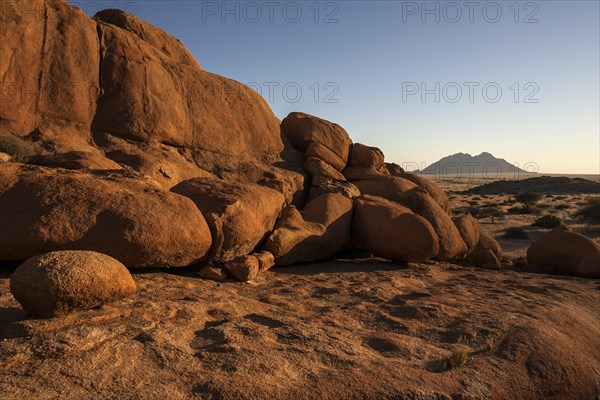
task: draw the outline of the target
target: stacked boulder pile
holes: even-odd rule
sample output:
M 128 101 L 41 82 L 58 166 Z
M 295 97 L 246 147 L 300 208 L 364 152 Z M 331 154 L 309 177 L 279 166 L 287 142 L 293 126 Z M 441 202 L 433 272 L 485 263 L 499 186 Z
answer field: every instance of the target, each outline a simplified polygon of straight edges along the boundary
M 496 240 L 479 232 L 477 221 L 469 215 L 452 219 L 448 198 L 436 184 L 386 162 L 380 149 L 353 142 L 341 126 L 307 114 L 293 113 L 280 122 L 257 92 L 235 81 L 205 71 L 177 39 L 128 13 L 108 9 L 90 18 L 63 0 L 45 0 L 21 9 L 19 2 L 7 2 L 7 12 L 0 17 L 1 57 L 0 76 L 2 89 L 15 92 L 4 96 L 0 108 L 0 141 L 15 137 L 32 151 L 26 158 L 11 153 L 0 166 L 0 260 L 23 260 L 45 253 L 66 250 L 82 250 L 103 253 L 131 268 L 205 266 L 200 275 L 218 280 L 230 275 L 242 280 L 251 280 L 274 265 L 286 265 L 327 259 L 356 248 L 397 262 L 450 261 L 462 260 L 477 266 L 498 266 L 503 254 Z

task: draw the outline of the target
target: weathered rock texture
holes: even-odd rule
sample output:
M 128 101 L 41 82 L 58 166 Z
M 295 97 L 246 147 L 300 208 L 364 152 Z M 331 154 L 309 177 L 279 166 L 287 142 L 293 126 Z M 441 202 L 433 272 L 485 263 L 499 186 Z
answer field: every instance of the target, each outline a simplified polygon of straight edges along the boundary
M 475 247 L 479 241 L 480 235 L 480 229 L 479 222 L 469 213 L 459 217 L 454 217 L 453 221 L 457 228 L 463 240 L 467 246 L 468 252 L 471 252 Z
M 265 244 L 264 249 L 273 254 L 277 265 L 287 265 L 320 260 L 332 258 L 340 251 L 350 244 L 350 228 L 352 220 L 353 201 L 344 196 L 333 193 L 326 193 L 314 199 L 301 212 L 292 206 L 286 208 L 275 229 Z
M 188 197 L 196 204 L 206 218 L 212 234 L 213 242 L 210 256 L 211 260 L 222 261 L 229 261 L 252 252 L 268 235 L 272 230 L 278 218 L 284 203 L 284 197 L 278 192 L 272 189 L 255 184 L 227 183 L 226 181 L 208 178 L 196 178 L 181 183 L 173 188 L 172 192 Z
M 421 262 L 434 257 L 439 254 L 439 239 L 432 225 L 424 218 L 415 214 L 409 209 L 400 205 L 381 198 L 370 196 L 363 196 L 357 200 L 355 214 L 352 227 L 352 239 L 355 246 L 368 251 L 377 256 L 403 262 Z
M 59 250 L 91 250 L 112 256 L 129 267 L 172 266 L 185 266 L 203 260 L 212 244 L 211 234 L 204 218 L 191 200 L 163 190 L 156 185 L 144 180 L 125 177 L 119 174 L 89 173 L 16 164 L 9 164 L 3 167 L 0 179 L 0 258 L 6 260 L 23 260 L 42 253 Z
M 123 264 L 106 255 L 88 251 L 60 251 L 30 258 L 17 269 L 11 276 L 10 285 L 11 292 L 27 312 L 33 315 L 43 317 L 57 317 L 78 310 L 83 310 L 100 306 L 114 300 L 130 296 L 136 292 L 136 286 L 130 274 Z
M 467 246 L 463 240 L 456 226 L 448 215 L 423 188 L 415 188 L 402 193 L 399 198 L 400 202 L 408 207 L 414 212 L 427 220 L 431 224 L 439 238 L 440 248 L 436 258 L 440 260 L 447 261 L 462 257 L 467 251 Z

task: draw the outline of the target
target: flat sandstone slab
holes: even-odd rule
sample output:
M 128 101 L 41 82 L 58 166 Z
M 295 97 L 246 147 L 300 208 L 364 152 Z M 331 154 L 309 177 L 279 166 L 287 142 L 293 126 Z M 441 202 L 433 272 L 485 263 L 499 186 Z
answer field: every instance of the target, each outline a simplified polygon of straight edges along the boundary
M 441 399 L 534 398 L 558 399 L 592 398 L 600 392 L 600 281 L 502 271 L 480 271 L 442 263 L 403 266 L 391 263 L 339 261 L 270 270 L 253 283 L 218 283 L 190 276 L 159 273 L 133 275 L 139 292 L 131 298 L 96 309 L 53 320 L 28 320 L 8 291 L 8 272 L 0 272 L 0 392 L 5 400 L 27 398 L 61 398 L 278 399 L 310 398 L 317 399 L 375 398 Z

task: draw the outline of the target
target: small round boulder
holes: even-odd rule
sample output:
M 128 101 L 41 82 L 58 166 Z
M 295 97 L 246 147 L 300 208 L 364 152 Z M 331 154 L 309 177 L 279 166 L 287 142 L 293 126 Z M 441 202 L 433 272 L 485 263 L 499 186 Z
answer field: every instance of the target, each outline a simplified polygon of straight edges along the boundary
M 30 258 L 21 265 L 12 275 L 10 281 L 10 290 L 15 298 L 29 314 L 47 318 L 61 316 L 77 310 L 85 310 L 100 306 L 109 302 L 132 295 L 136 292 L 136 286 L 131 275 L 123 264 L 109 256 L 91 251 L 58 251 Z

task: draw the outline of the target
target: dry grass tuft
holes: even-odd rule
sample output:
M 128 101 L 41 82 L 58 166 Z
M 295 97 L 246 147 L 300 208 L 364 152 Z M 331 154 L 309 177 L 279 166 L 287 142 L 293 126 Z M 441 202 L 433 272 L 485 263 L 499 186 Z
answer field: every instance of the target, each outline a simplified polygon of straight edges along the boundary
M 464 345 L 458 344 L 453 348 L 451 355 L 446 358 L 435 360 L 428 362 L 426 367 L 428 371 L 437 373 L 449 371 L 460 367 L 464 365 L 468 361 L 470 354 L 470 348 Z
M 461 345 L 456 345 L 452 353 L 446 361 L 446 370 L 449 370 L 460 367 L 466 363 L 468 359 L 470 354 L 470 350 L 467 346 Z
M 35 153 L 35 149 L 33 145 L 19 137 L 11 135 L 0 135 L 0 152 L 2 152 L 10 155 L 13 161 L 21 163 L 27 163 L 30 159 Z

